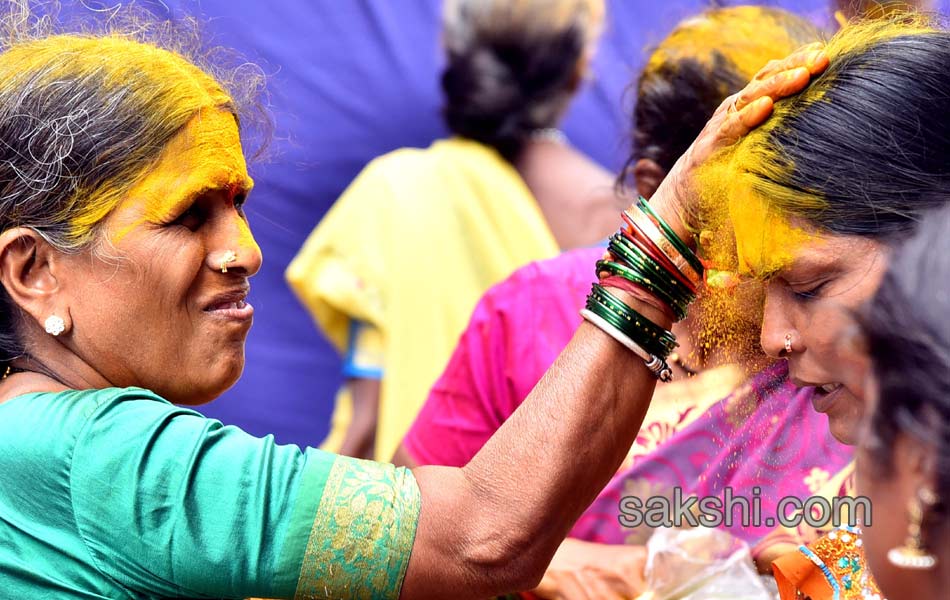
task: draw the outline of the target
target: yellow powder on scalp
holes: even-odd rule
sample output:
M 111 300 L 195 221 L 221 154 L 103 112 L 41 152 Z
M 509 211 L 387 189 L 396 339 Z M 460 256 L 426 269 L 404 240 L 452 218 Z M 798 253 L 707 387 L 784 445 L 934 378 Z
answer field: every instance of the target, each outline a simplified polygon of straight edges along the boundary
M 172 52 L 120 36 L 99 37 L 69 34 L 16 43 L 0 55 L 0 91 L 53 85 L 58 81 L 94 81 L 112 93 L 117 103 L 138 95 L 150 109 L 141 113 L 154 121 L 160 130 L 163 123 L 187 123 L 193 114 L 202 107 L 231 105 L 230 97 L 214 80 L 184 58 Z M 148 165 L 130 161 L 128 167 L 111 180 L 98 185 L 97 189 L 76 189 L 62 206 L 61 213 L 55 221 L 68 221 L 71 226 L 70 237 L 77 246 L 90 240 L 94 228 L 114 209 L 124 192 L 146 173 Z M 82 135 L 82 123 L 69 124 L 75 135 Z M 81 119 L 82 115 L 69 115 L 75 119 Z
M 850 26 L 831 39 L 825 49 L 832 63 L 829 69 L 800 94 L 777 102 L 772 117 L 737 143 L 717 154 L 699 170 L 696 187 L 700 190 L 701 246 L 704 259 L 714 270 L 736 273 L 740 277 L 719 279 L 744 282 L 739 286 L 748 289 L 762 284 L 790 263 L 803 246 L 818 243 L 820 232 L 808 220 L 819 215 L 828 206 L 820 191 L 806 189 L 795 183 L 795 165 L 776 141 L 794 119 L 802 118 L 815 103 L 829 102 L 829 91 L 834 90 L 835 64 L 884 40 L 899 36 L 933 31 L 925 17 L 907 16 L 898 20 L 863 23 Z M 748 294 L 735 292 L 739 288 L 723 289 L 713 288 L 703 292 L 704 330 L 701 336 L 709 346 L 724 342 L 748 318 L 752 303 Z
M 800 47 L 820 39 L 820 32 L 806 20 L 792 13 L 778 9 L 754 6 L 739 6 L 711 10 L 680 23 L 650 56 L 640 82 L 655 80 L 665 82 L 678 73 L 681 65 L 698 63 L 718 87 L 717 94 L 723 98 L 736 91 L 743 81 L 749 80 L 769 61 L 783 58 Z M 761 365 L 758 335 L 763 296 L 760 282 L 746 281 L 739 287 L 705 289 L 690 311 L 689 329 L 698 343 L 700 356 L 686 356 L 694 365 L 711 358 L 718 362 L 737 362 L 755 368 Z M 706 257 L 715 256 L 716 268 L 731 272 L 738 271 L 734 240 L 707 236 L 702 245 Z M 729 194 L 720 195 L 722 203 L 716 206 L 716 222 L 722 225 L 716 230 L 731 229 Z M 731 184 L 732 169 L 723 168 L 707 172 L 705 185 Z M 745 213 L 741 203 L 732 203 L 737 210 L 736 218 L 745 223 L 754 217 Z M 762 252 L 757 248 L 748 248 L 749 252 Z
M 686 58 L 691 58 L 712 69 L 716 55 L 722 57 L 731 63 L 737 73 L 749 79 L 770 60 L 782 58 L 801 46 L 818 39 L 819 32 L 797 16 L 780 10 L 756 6 L 738 6 L 708 11 L 700 16 L 682 21 L 651 55 L 645 68 L 647 74 Z

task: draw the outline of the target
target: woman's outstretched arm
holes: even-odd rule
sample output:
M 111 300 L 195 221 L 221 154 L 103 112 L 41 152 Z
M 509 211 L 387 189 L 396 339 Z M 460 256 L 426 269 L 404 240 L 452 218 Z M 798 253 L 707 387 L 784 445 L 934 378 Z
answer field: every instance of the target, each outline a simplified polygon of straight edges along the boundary
M 522 405 L 465 468 L 423 467 L 414 471 L 424 498 L 415 543 L 403 589 L 403 598 L 477 598 L 483 598 L 506 591 L 530 589 L 538 585 L 545 568 L 571 526 L 615 472 L 637 434 L 656 382 L 640 358 L 586 322 L 553 366 Z

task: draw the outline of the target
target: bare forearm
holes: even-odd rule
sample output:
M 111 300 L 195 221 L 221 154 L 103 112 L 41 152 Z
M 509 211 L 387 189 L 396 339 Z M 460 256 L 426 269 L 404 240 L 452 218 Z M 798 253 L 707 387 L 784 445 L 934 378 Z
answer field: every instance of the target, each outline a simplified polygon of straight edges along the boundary
M 516 543 L 520 552 L 535 546 L 545 566 L 573 524 L 615 473 L 637 434 L 655 388 L 655 380 L 634 354 L 592 326 L 584 324 L 575 336 L 569 350 L 563 354 L 521 407 L 464 470 L 481 491 L 481 500 L 489 507 L 497 526 L 514 534 L 508 543 Z M 511 502 L 513 490 L 518 490 L 518 503 Z
M 585 324 L 526 401 L 464 469 L 422 468 L 415 470 L 424 497 L 416 541 L 403 589 L 405 598 L 478 598 L 535 586 L 559 543 L 574 521 L 615 471 L 637 433 L 656 384 L 642 362 L 607 335 Z M 681 219 L 689 221 L 698 204 L 693 173 L 708 157 L 742 137 L 768 117 L 776 100 L 798 92 L 829 64 L 827 56 L 812 44 L 782 61 L 770 61 L 741 93 L 726 99 L 682 158 L 678 160 L 650 203 L 681 239 L 690 238 Z M 621 302 L 666 329 L 671 325 L 662 314 L 620 297 Z M 646 232 L 627 231 L 655 250 L 644 255 L 666 254 L 661 243 Z
M 482 598 L 503 592 L 533 587 L 574 522 L 616 471 L 636 435 L 656 383 L 639 358 L 596 328 L 584 324 L 553 366 L 522 405 L 463 470 L 420 468 L 415 471 L 424 499 L 417 538 L 404 587 L 403 598 L 438 598 L 450 592 L 453 598 Z M 439 577 L 425 577 L 427 571 L 437 572 Z

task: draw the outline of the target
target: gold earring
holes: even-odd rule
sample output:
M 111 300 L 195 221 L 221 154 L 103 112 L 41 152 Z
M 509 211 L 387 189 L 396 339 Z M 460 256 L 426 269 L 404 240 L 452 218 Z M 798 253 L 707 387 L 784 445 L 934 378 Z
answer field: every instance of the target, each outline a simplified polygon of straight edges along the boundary
M 228 273 L 227 265 L 236 261 L 237 260 L 237 256 L 235 252 L 229 249 L 225 254 L 221 261 L 220 268 L 222 273 Z
M 937 498 L 934 492 L 927 488 L 920 488 L 916 496 L 910 503 L 908 508 L 910 521 L 908 527 L 908 535 L 903 546 L 892 548 L 887 555 L 889 562 L 900 568 L 915 570 L 924 570 L 933 568 L 936 564 L 937 560 L 935 556 L 926 551 L 922 542 L 922 525 L 925 514 L 925 508 L 929 508 L 936 504 Z

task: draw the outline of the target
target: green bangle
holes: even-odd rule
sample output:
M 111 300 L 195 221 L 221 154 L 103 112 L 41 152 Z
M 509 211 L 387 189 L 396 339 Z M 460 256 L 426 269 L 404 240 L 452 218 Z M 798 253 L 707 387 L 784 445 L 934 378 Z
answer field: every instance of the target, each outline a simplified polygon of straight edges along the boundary
M 628 267 L 642 272 L 646 271 L 643 276 L 648 276 L 664 285 L 667 292 L 670 296 L 688 304 L 694 300 L 696 296 L 681 282 L 653 259 L 645 254 L 641 249 L 632 244 L 621 234 L 617 234 L 609 240 L 608 248 L 617 258 L 619 263 L 626 262 Z M 656 274 L 647 275 L 651 271 Z
M 623 334 L 636 342 L 650 353 L 664 359 L 673 352 L 657 340 L 648 335 L 644 330 L 633 326 L 634 321 L 628 321 L 629 316 L 625 317 L 607 305 L 598 297 L 591 295 L 588 299 L 586 308 L 599 316 Z
M 671 297 L 666 290 L 659 287 L 648 277 L 620 263 L 602 260 L 595 263 L 598 269 L 623 278 L 646 289 L 660 300 L 671 308 L 678 320 L 684 320 L 687 314 L 688 302 Z
M 580 311 L 582 318 L 596 327 L 627 348 L 644 361 L 645 366 L 655 378 L 666 383 L 673 380 L 672 372 L 665 360 L 651 354 L 641 346 L 635 342 L 614 326 L 590 310 L 586 308 Z
M 635 310 L 625 304 L 599 284 L 594 284 L 591 293 L 588 297 L 587 308 L 609 321 L 626 335 L 664 360 L 678 345 L 672 333 L 657 325 Z
M 701 278 L 704 268 L 700 260 L 688 246 L 658 214 L 650 207 L 648 202 L 640 195 L 637 202 L 638 207 L 646 214 L 659 224 L 661 230 L 667 238 L 676 248 L 681 253 L 683 257 L 697 272 Z
M 667 352 L 672 352 L 678 345 L 672 333 L 656 325 L 651 321 L 602 288 L 595 293 L 595 298 L 627 322 L 631 330 L 639 334 L 635 338 L 643 336 L 648 342 L 657 344 Z

